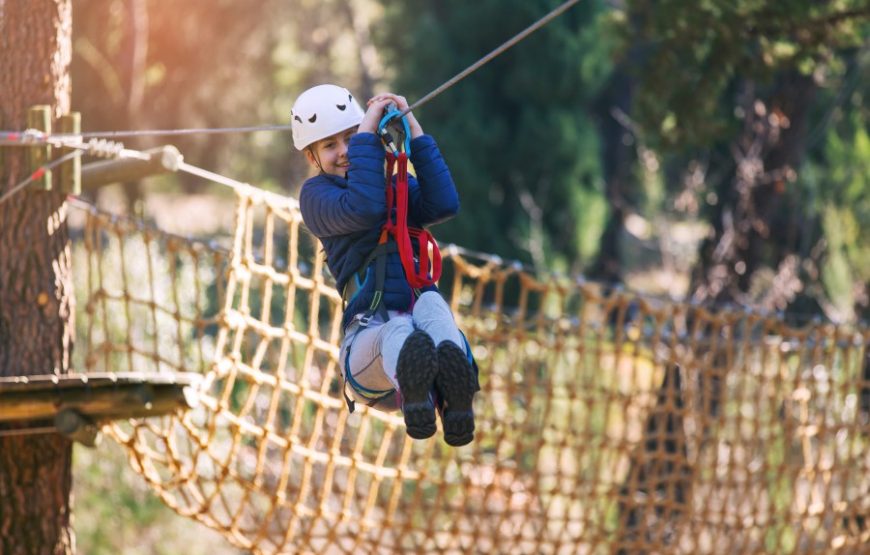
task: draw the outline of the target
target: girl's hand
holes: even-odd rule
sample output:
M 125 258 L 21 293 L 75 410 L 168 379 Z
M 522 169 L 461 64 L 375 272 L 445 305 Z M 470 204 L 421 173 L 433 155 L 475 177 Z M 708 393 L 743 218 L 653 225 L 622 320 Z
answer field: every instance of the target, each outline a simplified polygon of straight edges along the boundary
M 401 111 L 403 111 L 410 107 L 405 97 L 388 92 L 376 95 L 366 103 L 370 107 L 385 100 L 389 103 L 391 102 L 396 104 L 397 108 Z M 411 133 L 411 138 L 417 138 L 423 134 L 422 128 L 411 111 L 405 115 L 408 121 Z
M 376 101 L 372 100 L 368 101 L 367 105 L 367 109 L 361 122 L 358 128 L 358 132 L 362 132 L 377 133 L 377 128 L 380 120 L 383 116 L 384 111 L 388 104 L 394 100 L 387 98 L 383 98 Z

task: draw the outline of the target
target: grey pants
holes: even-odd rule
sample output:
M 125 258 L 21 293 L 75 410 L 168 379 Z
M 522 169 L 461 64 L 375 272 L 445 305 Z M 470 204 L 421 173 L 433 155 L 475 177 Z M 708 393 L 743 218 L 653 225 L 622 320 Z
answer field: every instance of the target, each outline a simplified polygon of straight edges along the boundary
M 466 344 L 448 305 L 438 292 L 429 291 L 423 293 L 416 301 L 412 313 L 389 311 L 389 320 L 385 322 L 377 315 L 372 318 L 367 326 L 361 327 L 357 317 L 349 326 L 340 348 L 340 359 L 343 370 L 350 373 L 356 383 L 370 391 L 389 392 L 398 389 L 396 370 L 399 353 L 407 337 L 416 329 L 424 330 L 433 340 L 436 346 L 446 340 L 452 341 L 465 351 Z M 349 385 L 346 389 L 355 400 L 368 404 L 371 400 Z M 394 394 L 377 405 L 382 410 L 396 409 Z

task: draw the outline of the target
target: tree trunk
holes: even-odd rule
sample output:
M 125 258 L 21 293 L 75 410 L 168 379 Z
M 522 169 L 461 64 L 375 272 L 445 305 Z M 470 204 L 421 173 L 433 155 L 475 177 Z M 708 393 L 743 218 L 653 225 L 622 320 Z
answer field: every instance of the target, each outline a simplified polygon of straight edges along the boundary
M 598 103 L 598 112 L 607 114 L 599 124 L 599 134 L 602 139 L 602 164 L 605 183 L 605 193 L 610 209 L 605 228 L 599 243 L 599 251 L 594 262 L 586 273 L 593 279 L 613 283 L 622 282 L 624 278 L 620 244 L 620 237 L 623 232 L 627 212 L 626 207 L 633 202 L 634 187 L 630 184 L 631 176 L 632 147 L 628 146 L 624 139 L 630 131 L 615 116 L 615 110 L 630 115 L 634 84 L 626 69 L 621 66 L 615 70 Z
M 634 448 L 629 457 L 629 470 L 621 488 L 618 509 L 619 520 L 616 551 L 619 555 L 658 553 L 675 544 L 680 533 L 680 525 L 691 509 L 691 490 L 694 471 L 688 458 L 684 421 L 685 403 L 683 397 L 683 369 L 676 363 L 667 367 L 657 395 L 657 402 L 646 418 L 645 439 Z
M 762 300 L 748 297 L 753 279 L 758 269 L 769 268 L 782 275 L 790 271 L 787 263 L 790 255 L 799 252 L 803 234 L 812 234 L 816 232 L 812 227 L 806 229 L 790 214 L 787 196 L 788 185 L 804 158 L 809 115 L 816 89 L 812 78 L 791 70 L 779 75 L 769 100 L 756 97 L 754 83 L 747 82 L 743 109 L 745 116 L 745 128 L 732 145 L 735 166 L 716 192 L 719 201 L 711 220 L 715 234 L 702 245 L 692 285 L 696 300 L 715 303 L 757 304 L 766 310 L 785 309 L 795 300 L 795 287 L 772 288 Z
M 870 435 L 870 406 L 870 350 L 865 346 L 862 384 L 860 390 L 860 416 L 862 427 L 861 429 L 865 431 L 865 435 Z
M 70 270 L 70 248 L 66 222 L 65 194 L 56 191 L 42 191 L 34 184 L 0 204 L 0 376 L 68 373 L 73 339 L 73 294 Z M 70 527 L 71 442 L 58 435 L 7 435 L 22 431 L 21 425 L 15 424 L 0 428 L 0 553 L 6 555 L 74 553 L 74 537 Z M 38 104 L 50 104 L 54 118 L 69 111 L 70 93 L 69 66 L 71 54 L 71 0 L 0 0 L 0 130 L 23 130 L 28 107 Z M 9 190 L 29 173 L 25 160 L 25 148 L 0 148 L 0 194 Z

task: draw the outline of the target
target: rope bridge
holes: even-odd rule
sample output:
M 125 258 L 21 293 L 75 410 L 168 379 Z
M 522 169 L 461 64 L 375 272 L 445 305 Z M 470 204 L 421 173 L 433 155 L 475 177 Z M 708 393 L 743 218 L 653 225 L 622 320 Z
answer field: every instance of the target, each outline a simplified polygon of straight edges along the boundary
M 78 366 L 86 372 L 200 373 L 197 408 L 177 415 L 112 423 L 105 430 L 128 451 L 131 465 L 172 509 L 222 532 L 233 545 L 258 553 L 461 552 L 538 553 L 620 553 L 857 552 L 870 540 L 870 392 L 867 327 L 788 327 L 775 318 L 739 311 L 712 312 L 702 307 L 666 302 L 554 276 L 537 277 L 515 265 L 447 247 L 441 287 L 467 333 L 482 371 L 475 442 L 456 450 L 439 439 L 417 442 L 406 437 L 401 416 L 361 407 L 350 415 L 340 395 L 338 349 L 342 303 L 325 273 L 320 245 L 303 229 L 296 201 L 250 188 L 237 188 L 237 223 L 231 244 L 219 245 L 185 239 L 73 202 L 71 212 L 79 312 Z

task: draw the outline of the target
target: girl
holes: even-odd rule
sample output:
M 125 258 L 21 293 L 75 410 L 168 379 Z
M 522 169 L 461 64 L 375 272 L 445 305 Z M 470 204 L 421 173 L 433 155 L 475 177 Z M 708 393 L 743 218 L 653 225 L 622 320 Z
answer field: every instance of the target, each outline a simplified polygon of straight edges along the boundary
M 369 99 L 365 113 L 347 89 L 333 85 L 319 85 L 300 94 L 291 112 L 294 145 L 318 173 L 303 184 L 299 197 L 303 221 L 323 245 L 330 270 L 346 303 L 342 325 L 344 335 L 340 350 L 346 389 L 349 385 L 353 396 L 371 406 L 388 409 L 402 408 L 408 434 L 416 440 L 431 437 L 435 431 L 435 404 L 441 414 L 445 442 L 455 446 L 464 445 L 473 440 L 474 424 L 472 398 L 478 389 L 476 371 L 467 342 L 455 323 L 452 313 L 434 285 L 414 290 L 406 278 L 395 240 L 381 244 L 381 231 L 388 218 L 385 190 L 385 150 L 376 130 L 386 107 L 392 103 L 402 110 L 409 108 L 405 98 L 388 92 Z M 407 113 L 411 139 L 411 161 L 419 176 L 408 178 L 408 226 L 422 228 L 452 218 L 459 209 L 458 194 L 447 167 L 432 137 L 424 134 L 414 115 Z M 346 399 L 352 411 L 353 401 Z

